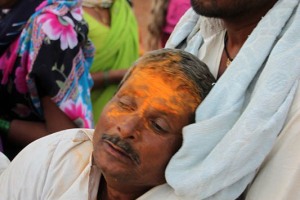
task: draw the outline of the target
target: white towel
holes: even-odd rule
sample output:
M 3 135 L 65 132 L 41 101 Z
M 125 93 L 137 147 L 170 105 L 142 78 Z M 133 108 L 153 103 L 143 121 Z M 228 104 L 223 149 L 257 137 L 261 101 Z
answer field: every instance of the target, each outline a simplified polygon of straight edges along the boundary
M 140 199 L 164 199 L 233 200 L 239 196 L 253 179 L 257 170 L 271 149 L 283 126 L 297 87 L 300 76 L 300 15 L 299 0 L 279 0 L 260 22 L 250 35 L 230 66 L 216 84 L 210 93 L 197 109 L 195 123 L 184 128 L 183 133 L 184 138 L 182 147 L 172 158 L 166 170 L 166 176 L 167 184 L 154 188 Z M 209 26 L 201 23 L 217 23 L 212 29 L 220 26 L 216 20 L 201 21 L 199 16 L 191 8 L 180 21 L 173 34 L 165 47 L 170 48 L 181 47 L 197 56 L 203 40 L 199 32 L 200 27 Z M 183 47 L 181 43 L 188 43 Z
M 0 153 L 0 176 L 2 172 L 7 168 L 10 163 L 9 159 L 1 152 Z

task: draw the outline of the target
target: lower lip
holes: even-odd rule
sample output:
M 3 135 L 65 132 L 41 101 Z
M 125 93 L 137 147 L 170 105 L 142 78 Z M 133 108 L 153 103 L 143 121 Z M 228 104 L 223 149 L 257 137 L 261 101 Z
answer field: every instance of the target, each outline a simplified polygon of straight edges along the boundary
M 111 146 L 111 145 L 106 142 L 103 142 L 104 148 L 104 150 L 114 157 L 115 158 L 120 161 L 127 164 L 132 163 L 132 160 L 130 158 L 119 151 Z

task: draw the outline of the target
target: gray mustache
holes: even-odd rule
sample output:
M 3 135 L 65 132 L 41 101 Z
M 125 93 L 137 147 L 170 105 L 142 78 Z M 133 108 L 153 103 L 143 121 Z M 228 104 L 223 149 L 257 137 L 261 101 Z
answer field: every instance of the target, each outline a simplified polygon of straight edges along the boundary
M 121 139 L 119 136 L 115 135 L 109 135 L 104 133 L 101 138 L 102 140 L 106 140 L 117 146 L 126 152 L 133 161 L 138 165 L 140 164 L 140 159 L 138 155 L 133 149 L 131 145 L 126 141 Z

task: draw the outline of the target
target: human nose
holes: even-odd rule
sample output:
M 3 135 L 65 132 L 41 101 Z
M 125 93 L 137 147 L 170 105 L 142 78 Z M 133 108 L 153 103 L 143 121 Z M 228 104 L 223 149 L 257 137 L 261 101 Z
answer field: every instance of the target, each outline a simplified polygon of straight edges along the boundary
M 134 140 L 138 138 L 139 136 L 139 130 L 142 124 L 142 122 L 141 118 L 137 116 L 137 114 L 126 115 L 122 120 L 122 122 L 120 122 L 118 126 L 118 130 L 120 134 L 120 137 L 124 139 L 129 139 Z

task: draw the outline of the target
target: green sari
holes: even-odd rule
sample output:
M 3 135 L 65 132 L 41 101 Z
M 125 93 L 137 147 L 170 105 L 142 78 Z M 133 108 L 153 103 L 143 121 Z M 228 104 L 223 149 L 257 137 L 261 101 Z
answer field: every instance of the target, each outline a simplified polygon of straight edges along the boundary
M 110 9 L 111 19 L 111 26 L 108 27 L 98 22 L 91 16 L 87 13 L 84 13 L 84 17 L 89 25 L 89 37 L 95 46 L 96 50 L 94 60 L 90 72 L 106 71 L 120 69 L 126 69 L 130 67 L 134 61 L 138 58 L 139 54 L 138 27 L 136 19 L 132 10 L 126 0 L 116 0 Z M 94 120 L 96 124 L 105 104 L 110 100 L 116 91 L 118 84 L 115 85 L 110 85 L 102 89 L 93 90 L 91 94 L 93 109 Z

